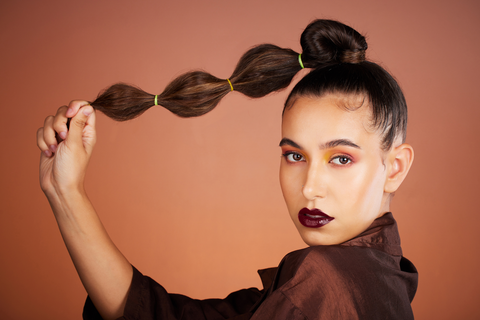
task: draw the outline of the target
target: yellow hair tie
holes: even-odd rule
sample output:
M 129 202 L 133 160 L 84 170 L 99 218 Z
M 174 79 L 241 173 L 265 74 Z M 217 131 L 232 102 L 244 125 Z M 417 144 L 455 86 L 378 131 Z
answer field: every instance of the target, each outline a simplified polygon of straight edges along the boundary
M 230 80 L 231 79 L 227 79 L 228 82 L 231 88 L 231 91 L 234 91 L 233 86 Z
M 158 100 L 157 102 L 158 96 L 159 95 L 155 95 L 154 104 L 156 106 L 158 106 Z
M 301 54 L 299 54 L 298 59 L 300 65 L 303 70 L 304 68 L 304 66 L 301 58 Z

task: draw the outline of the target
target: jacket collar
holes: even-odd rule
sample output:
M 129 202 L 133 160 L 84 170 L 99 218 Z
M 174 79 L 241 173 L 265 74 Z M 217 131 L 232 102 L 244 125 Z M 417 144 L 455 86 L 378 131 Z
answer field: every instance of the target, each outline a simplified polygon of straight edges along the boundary
M 397 224 L 393 217 L 392 213 L 388 212 L 381 217 L 377 218 L 366 230 L 356 237 L 341 244 L 341 246 L 347 246 L 366 247 L 380 250 L 392 255 L 401 256 L 402 252 Z

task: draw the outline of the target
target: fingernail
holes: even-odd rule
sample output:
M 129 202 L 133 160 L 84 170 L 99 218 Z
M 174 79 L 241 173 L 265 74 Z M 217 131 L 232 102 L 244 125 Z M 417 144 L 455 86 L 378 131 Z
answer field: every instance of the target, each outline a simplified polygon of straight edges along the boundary
M 59 135 L 61 139 L 65 140 L 67 135 L 67 132 L 65 131 L 61 132 L 60 131 Z
M 50 150 L 45 150 L 44 153 L 47 157 L 50 157 L 52 154 Z
M 49 148 L 52 153 L 54 153 L 56 151 L 57 147 L 56 145 L 50 145 L 50 147 Z
M 69 117 L 71 116 L 73 110 L 70 108 L 68 108 L 66 112 L 66 116 Z

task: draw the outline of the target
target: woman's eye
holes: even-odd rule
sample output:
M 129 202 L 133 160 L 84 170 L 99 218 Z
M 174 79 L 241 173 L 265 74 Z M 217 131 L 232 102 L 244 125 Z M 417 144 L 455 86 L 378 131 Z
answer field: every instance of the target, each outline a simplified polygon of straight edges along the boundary
M 349 157 L 345 156 L 337 156 L 331 160 L 331 163 L 338 165 L 345 165 L 350 163 L 351 161 L 351 159 Z
M 302 155 L 298 153 L 287 153 L 283 155 L 286 159 L 287 161 L 292 162 L 296 162 L 303 161 L 304 159 Z

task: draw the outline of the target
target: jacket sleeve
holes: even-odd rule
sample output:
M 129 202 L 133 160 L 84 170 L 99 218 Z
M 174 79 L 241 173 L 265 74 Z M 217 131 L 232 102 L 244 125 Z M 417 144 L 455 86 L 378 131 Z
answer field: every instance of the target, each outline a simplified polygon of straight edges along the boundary
M 245 289 L 234 292 L 230 294 L 224 299 L 211 299 L 201 300 L 193 299 L 183 295 L 167 293 L 165 289 L 159 284 L 149 277 L 141 274 L 137 269 L 133 267 L 133 277 L 126 304 L 124 314 L 119 320 L 147 320 L 151 319 L 166 320 L 207 320 L 240 319 L 249 319 L 251 314 L 248 312 L 261 296 L 262 292 L 255 288 Z M 89 297 L 87 297 L 83 312 L 83 319 L 88 320 L 93 320 L 102 319 Z

